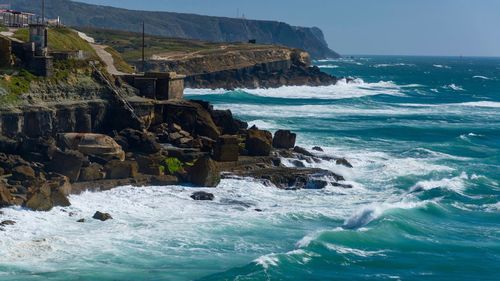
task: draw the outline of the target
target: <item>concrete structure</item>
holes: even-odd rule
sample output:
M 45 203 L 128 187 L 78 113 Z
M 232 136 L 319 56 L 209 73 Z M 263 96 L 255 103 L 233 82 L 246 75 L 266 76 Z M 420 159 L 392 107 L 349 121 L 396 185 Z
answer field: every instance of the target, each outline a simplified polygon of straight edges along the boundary
M 37 22 L 38 20 L 35 14 L 23 12 L 7 9 L 0 9 L 0 24 L 1 22 L 4 26 L 11 27 L 24 27 Z
M 48 52 L 48 33 L 47 26 L 43 24 L 33 24 L 29 25 L 29 42 L 34 44 L 35 51 L 35 55 L 38 56 L 47 56 Z
M 179 75 L 174 72 L 148 72 L 143 75 L 129 75 L 123 76 L 124 80 L 131 85 L 139 90 L 141 96 L 157 100 L 163 100 L 182 99 L 184 91 L 184 75 Z

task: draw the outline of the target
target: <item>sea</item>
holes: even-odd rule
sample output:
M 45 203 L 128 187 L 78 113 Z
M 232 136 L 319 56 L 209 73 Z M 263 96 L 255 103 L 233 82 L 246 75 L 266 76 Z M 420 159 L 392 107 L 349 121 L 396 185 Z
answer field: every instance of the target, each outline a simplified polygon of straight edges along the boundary
M 10 219 L 18 222 L 0 232 L 0 280 L 321 280 L 500 280 L 500 58 L 446 57 L 355 56 L 314 62 L 324 71 L 339 77 L 347 77 L 334 86 L 315 87 L 299 86 L 274 89 L 204 90 L 186 89 L 186 97 L 212 102 L 217 109 L 229 109 L 239 118 L 266 130 L 290 129 L 298 134 L 298 145 L 310 149 L 314 146 L 322 146 L 324 155 L 346 158 L 355 167 L 351 169 L 326 161 L 303 165 L 331 170 L 344 176 L 353 189 L 329 186 L 322 190 L 280 190 L 247 178 L 223 180 L 218 188 L 210 189 L 175 186 L 122 187 L 103 192 L 88 192 L 70 197 L 72 207 L 54 209 L 48 213 L 34 212 L 18 207 L 4 209 L 0 220 Z M 215 200 L 210 202 L 195 201 L 190 198 L 191 192 L 203 189 L 215 194 Z M 104 222 L 91 220 L 96 210 L 110 213 L 114 219 Z M 86 223 L 75 222 L 85 217 Z

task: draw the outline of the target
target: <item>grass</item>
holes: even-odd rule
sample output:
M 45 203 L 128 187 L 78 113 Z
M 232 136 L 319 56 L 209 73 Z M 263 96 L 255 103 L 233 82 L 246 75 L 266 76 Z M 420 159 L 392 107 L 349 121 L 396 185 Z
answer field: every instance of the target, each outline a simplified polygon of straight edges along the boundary
M 162 166 L 164 171 L 169 173 L 171 175 L 183 170 L 183 163 L 178 159 L 174 157 L 170 157 L 166 159 L 165 159 Z
M 97 55 L 94 50 L 89 43 L 78 36 L 77 32 L 71 29 L 64 27 L 53 27 L 48 29 L 48 46 L 50 51 L 61 52 L 65 52 L 76 51 L 81 50 L 88 54 L 91 59 L 96 59 Z M 25 42 L 29 41 L 29 32 L 27 28 L 21 28 L 14 33 L 14 37 Z
M 132 73 L 135 71 L 134 70 L 123 58 L 119 52 L 114 49 L 110 47 L 108 47 L 104 50 L 107 52 L 112 55 L 114 63 L 115 66 L 118 71 L 126 73 Z
M 37 77 L 22 68 L 21 70 L 14 70 L 13 75 L 4 74 L 0 81 L 0 87 L 3 91 L 3 93 L 0 97 L 0 104 L 1 106 L 18 104 L 20 102 L 19 97 L 22 93 L 28 92 L 30 88 L 31 82 L 37 80 Z M 7 70 L 2 70 L 2 72 L 7 73 L 13 71 L 11 68 Z
M 199 52 L 203 52 L 208 53 L 221 51 L 221 46 L 240 49 L 249 49 L 262 47 L 264 45 L 258 45 L 242 43 L 218 43 L 195 40 L 146 35 L 145 38 L 145 56 L 149 57 L 160 54 L 176 52 L 182 53 Z M 92 37 L 98 42 L 105 45 L 111 46 L 120 53 L 124 60 L 131 62 L 140 60 L 142 57 L 142 34 L 130 32 L 113 30 L 89 28 L 82 28 L 81 31 Z

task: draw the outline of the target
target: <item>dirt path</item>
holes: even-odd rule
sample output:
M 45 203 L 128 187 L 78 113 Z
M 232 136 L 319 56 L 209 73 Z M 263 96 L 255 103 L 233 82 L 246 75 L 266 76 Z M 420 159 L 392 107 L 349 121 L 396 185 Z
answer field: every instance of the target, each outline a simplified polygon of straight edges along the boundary
M 107 46 L 95 44 L 90 44 L 96 52 L 97 54 L 104 63 L 106 66 L 107 72 L 113 75 L 117 75 L 118 76 L 122 75 L 126 75 L 126 73 L 118 71 L 115 66 L 114 64 L 114 60 L 111 54 L 109 53 L 105 50 Z

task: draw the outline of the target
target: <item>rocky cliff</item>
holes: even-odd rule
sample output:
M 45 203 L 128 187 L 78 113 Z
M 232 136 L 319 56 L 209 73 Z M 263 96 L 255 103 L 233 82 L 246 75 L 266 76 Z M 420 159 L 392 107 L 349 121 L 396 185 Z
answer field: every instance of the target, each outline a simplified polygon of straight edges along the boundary
M 338 57 L 338 54 L 331 50 L 325 40 L 322 31 L 318 28 L 297 27 L 281 22 L 238 19 L 166 12 L 155 12 L 137 11 L 79 3 L 66 0 L 46 0 L 47 12 L 48 17 L 60 17 L 65 24 L 78 27 L 94 27 L 133 31 L 140 31 L 139 23 L 145 20 L 148 34 L 220 42 L 228 42 L 247 41 L 254 38 L 258 43 L 272 44 L 278 44 L 290 47 L 303 49 L 307 51 L 315 58 Z M 16 9 L 38 13 L 40 4 L 36 1 L 30 0 L 11 0 L 12 7 Z

